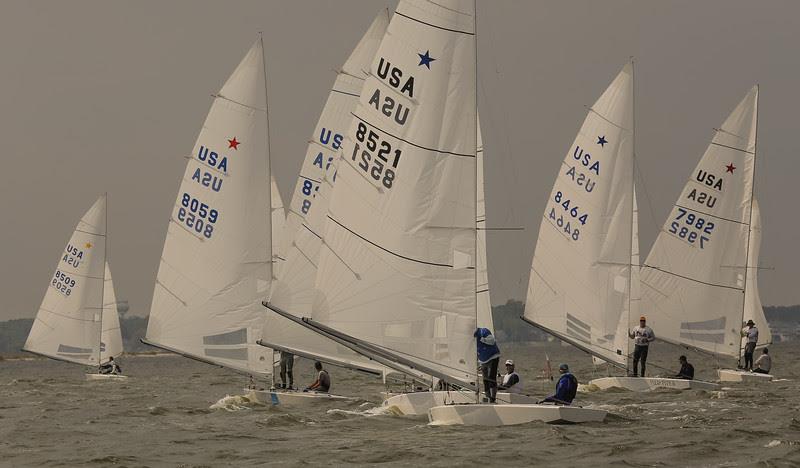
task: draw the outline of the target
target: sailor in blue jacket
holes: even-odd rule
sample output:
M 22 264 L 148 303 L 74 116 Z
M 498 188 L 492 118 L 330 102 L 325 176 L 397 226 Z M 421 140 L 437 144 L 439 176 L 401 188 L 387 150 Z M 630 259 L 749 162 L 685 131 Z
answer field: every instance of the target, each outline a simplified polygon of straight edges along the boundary
M 481 367 L 481 372 L 483 376 L 484 393 L 491 403 L 495 403 L 497 391 L 497 372 L 500 355 L 500 350 L 491 331 L 486 328 L 477 328 L 473 335 L 477 340 L 477 347 L 478 361 Z
M 576 395 L 578 387 L 578 382 L 575 376 L 569 372 L 569 368 L 567 364 L 560 364 L 559 369 L 561 376 L 557 384 L 555 394 L 547 397 L 541 402 L 552 402 L 561 405 L 570 405 L 574 399 Z

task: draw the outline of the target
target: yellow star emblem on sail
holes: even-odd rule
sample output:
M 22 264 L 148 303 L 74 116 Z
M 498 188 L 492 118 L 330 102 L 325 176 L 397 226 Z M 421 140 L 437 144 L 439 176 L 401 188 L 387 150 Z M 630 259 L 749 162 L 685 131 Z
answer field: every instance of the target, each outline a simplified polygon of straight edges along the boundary
M 87 249 L 92 247 L 92 244 L 89 242 L 88 241 L 85 245 L 85 246 Z

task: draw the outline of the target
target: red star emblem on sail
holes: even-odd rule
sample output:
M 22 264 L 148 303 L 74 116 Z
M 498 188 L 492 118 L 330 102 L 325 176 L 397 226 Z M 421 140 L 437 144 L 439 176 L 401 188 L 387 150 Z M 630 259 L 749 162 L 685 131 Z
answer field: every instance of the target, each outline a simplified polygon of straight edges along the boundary
M 726 172 L 731 173 L 733 173 L 736 168 L 731 162 L 730 164 L 726 166 Z
M 234 138 L 232 139 L 227 140 L 229 144 L 229 147 L 227 148 L 233 148 L 234 150 L 238 150 L 238 145 L 242 142 L 237 141 L 236 137 L 232 137 Z

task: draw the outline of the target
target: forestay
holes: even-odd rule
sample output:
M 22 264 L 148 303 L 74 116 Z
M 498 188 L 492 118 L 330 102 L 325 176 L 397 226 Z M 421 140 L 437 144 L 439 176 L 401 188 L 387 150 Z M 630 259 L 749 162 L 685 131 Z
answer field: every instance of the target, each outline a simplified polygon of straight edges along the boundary
M 155 287 L 146 340 L 152 344 L 197 359 L 249 373 L 267 373 L 271 366 L 268 351 L 255 343 L 260 337 L 264 314 L 259 302 L 268 295 L 272 271 L 272 254 L 270 178 L 268 156 L 265 75 L 262 42 L 257 40 L 217 95 L 188 160 L 186 170 L 172 211 Z
M 123 346 L 116 297 L 114 289 L 112 277 L 108 263 L 106 261 L 105 268 L 105 284 L 103 290 L 103 313 L 101 322 L 100 349 L 101 363 L 106 362 L 109 357 L 116 357 L 122 354 L 123 350 Z
M 624 341 L 617 338 L 621 315 L 628 307 L 629 295 L 633 213 L 633 88 L 632 65 L 627 64 L 590 110 L 575 140 L 564 159 L 543 215 L 533 260 L 524 318 L 549 332 L 607 361 L 624 365 L 626 361 L 626 350 L 619 345 Z
M 106 196 L 102 195 L 80 220 L 62 254 L 50 282 L 23 349 L 27 351 L 57 359 L 85 365 L 99 365 L 100 352 L 101 314 L 103 310 L 103 294 L 106 247 Z
M 758 280 L 759 258 L 762 233 L 761 217 L 759 206 L 756 199 L 753 200 L 751 227 L 749 245 L 749 252 L 747 276 L 745 295 L 745 304 L 743 321 L 754 320 L 759 331 L 758 347 L 766 346 L 772 343 L 772 338 L 771 330 L 765 316 L 763 306 L 760 299 L 758 287 Z M 743 338 L 741 345 L 743 350 L 747 338 Z
M 450 1 L 401 1 L 372 64 L 343 147 L 323 237 L 316 283 L 318 293 L 313 306 L 313 319 L 356 340 L 372 344 L 444 380 L 475 388 L 476 353 L 473 333 L 476 327 L 476 105 L 474 7 L 473 0 Z
M 293 193 L 284 236 L 285 242 L 285 260 L 277 274 L 270 298 L 271 304 L 298 317 L 310 317 L 315 289 L 314 285 L 323 229 L 338 162 L 334 157 L 340 150 L 370 66 L 388 24 L 388 14 L 384 11 L 377 16 L 339 72 L 308 146 L 298 182 Z M 264 342 L 333 364 L 380 373 L 387 369 L 349 349 L 275 313 L 267 313 L 262 336 Z
M 743 307 L 756 142 L 758 89 L 754 87 L 715 133 L 712 141 L 688 181 L 665 223 L 642 269 L 642 305 L 648 316 L 648 321 L 660 339 L 723 355 L 738 357 Z

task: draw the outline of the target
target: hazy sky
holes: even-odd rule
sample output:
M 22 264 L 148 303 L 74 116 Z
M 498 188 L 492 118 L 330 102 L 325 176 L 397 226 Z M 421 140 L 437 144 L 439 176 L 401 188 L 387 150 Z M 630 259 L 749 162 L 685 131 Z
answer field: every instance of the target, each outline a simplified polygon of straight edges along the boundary
M 262 30 L 267 54 L 274 173 L 285 197 L 292 189 L 309 139 L 338 68 L 379 10 L 395 3 L 368 0 L 212 1 L 3 0 L 0 18 L 0 140 L 3 152 L 0 179 L 3 272 L 0 283 L 0 319 L 34 316 L 59 257 L 78 219 L 102 192 L 109 191 L 110 262 L 118 298 L 130 300 L 131 313 L 147 315 L 170 212 L 189 154 L 215 93 Z M 734 0 L 638 1 L 528 1 L 478 0 L 480 107 L 486 153 L 489 226 L 525 226 L 525 232 L 490 232 L 488 250 L 493 304 L 524 297 L 541 214 L 562 160 L 590 106 L 631 55 L 636 57 L 636 118 L 641 249 L 647 253 L 666 216 L 717 127 L 753 84 L 761 83 L 756 193 L 761 205 L 764 229 L 761 263 L 760 289 L 764 305 L 800 304 L 798 233 L 800 105 L 800 2 Z

